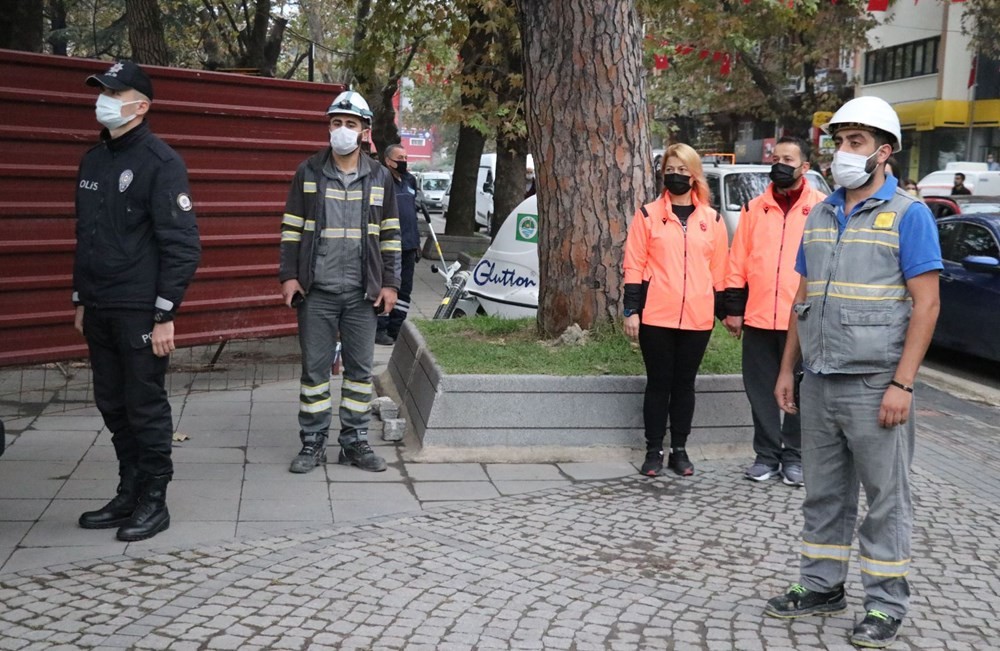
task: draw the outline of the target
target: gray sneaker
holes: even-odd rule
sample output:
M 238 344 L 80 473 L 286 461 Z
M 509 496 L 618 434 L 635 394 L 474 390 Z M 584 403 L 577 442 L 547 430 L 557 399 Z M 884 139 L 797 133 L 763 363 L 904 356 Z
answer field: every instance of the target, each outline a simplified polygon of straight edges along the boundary
M 759 482 L 768 480 L 779 476 L 779 470 L 778 466 L 773 466 L 755 461 L 745 472 L 745 478 Z
M 803 470 L 801 464 L 793 463 L 788 464 L 783 464 L 782 469 L 783 483 L 790 486 L 800 487 L 804 485 Z

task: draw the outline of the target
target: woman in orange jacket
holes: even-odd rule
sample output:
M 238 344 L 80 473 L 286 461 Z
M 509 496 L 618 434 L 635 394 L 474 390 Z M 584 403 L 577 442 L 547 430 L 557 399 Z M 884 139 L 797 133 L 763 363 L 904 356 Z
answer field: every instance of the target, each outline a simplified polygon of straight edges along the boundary
M 662 165 L 665 192 L 656 200 L 637 209 L 630 226 L 625 247 L 624 270 L 624 330 L 631 339 L 638 339 L 647 373 L 643 410 L 647 451 L 641 474 L 657 476 L 663 468 L 663 443 L 669 416 L 670 430 L 670 450 L 667 466 L 680 476 L 689 476 L 695 471 L 685 448 L 690 432 L 695 403 L 695 378 L 709 341 L 724 288 L 728 240 L 725 224 L 710 205 L 708 189 L 698 153 L 687 144 L 673 144 L 666 150 Z

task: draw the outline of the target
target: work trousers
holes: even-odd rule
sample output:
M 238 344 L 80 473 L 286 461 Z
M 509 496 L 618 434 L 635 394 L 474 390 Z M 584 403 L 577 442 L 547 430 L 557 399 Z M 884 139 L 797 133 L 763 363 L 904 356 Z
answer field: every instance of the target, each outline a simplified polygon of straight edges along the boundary
M 401 263 L 401 281 L 395 306 L 388 316 L 379 315 L 378 320 L 378 329 L 385 331 L 392 339 L 396 339 L 408 314 L 413 286 L 413 280 L 418 250 L 402 250 Z
M 313 442 L 326 437 L 332 421 L 331 368 L 338 335 L 342 345 L 343 377 L 339 409 L 340 428 L 339 443 L 345 445 L 367 439 L 370 416 L 369 404 L 372 398 L 372 371 L 377 320 L 373 303 L 365 299 L 364 293 L 360 288 L 352 292 L 332 293 L 313 288 L 298 308 L 299 337 L 302 359 L 299 418 L 300 436 L 303 442 Z
M 781 464 L 796 464 L 801 462 L 801 436 L 800 419 L 797 414 L 782 414 L 774 397 L 774 390 L 787 337 L 787 331 L 762 329 L 744 326 L 742 332 L 743 339 L 742 356 L 742 372 L 745 391 L 751 407 L 754 430 L 753 445 L 757 462 L 776 467 Z
M 153 311 L 85 308 L 83 327 L 89 350 L 96 404 L 110 432 L 121 472 L 127 467 L 134 467 L 141 473 L 158 476 L 172 476 L 171 446 L 173 429 L 171 409 L 165 388 L 165 377 L 170 358 L 154 356 L 152 348 Z
M 643 406 L 644 424 L 647 450 L 661 450 L 669 418 L 671 448 L 681 448 L 685 446 L 690 433 L 695 405 L 695 379 L 711 335 L 711 330 L 698 331 L 659 327 L 640 324 L 639 342 L 647 374 Z
M 801 556 L 801 584 L 809 590 L 830 591 L 845 583 L 858 509 L 859 485 L 864 487 L 869 509 L 859 529 L 861 575 L 866 597 L 865 610 L 876 609 L 901 620 L 906 614 L 909 600 L 908 574 L 913 515 L 909 479 L 915 436 L 914 410 L 912 406 L 906 423 L 890 428 L 879 427 L 878 416 L 883 396 L 893 376 L 892 372 L 856 375 L 820 375 L 806 373 L 801 386 L 802 453 L 806 493 L 803 505 L 804 520 Z

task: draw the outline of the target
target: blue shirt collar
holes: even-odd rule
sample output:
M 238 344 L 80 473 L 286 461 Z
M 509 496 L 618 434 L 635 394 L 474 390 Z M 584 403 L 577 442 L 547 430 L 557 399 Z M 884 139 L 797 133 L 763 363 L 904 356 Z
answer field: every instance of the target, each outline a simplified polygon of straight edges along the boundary
M 891 174 L 887 174 L 883 185 L 870 198 L 886 201 L 892 198 L 898 186 L 898 179 Z M 840 187 L 830 194 L 824 201 L 841 209 L 842 210 L 846 202 L 846 188 Z

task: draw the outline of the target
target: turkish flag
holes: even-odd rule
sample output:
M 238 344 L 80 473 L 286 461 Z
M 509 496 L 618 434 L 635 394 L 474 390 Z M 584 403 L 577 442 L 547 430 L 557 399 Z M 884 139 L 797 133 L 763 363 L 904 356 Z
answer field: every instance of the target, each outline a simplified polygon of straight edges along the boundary
M 662 55 L 654 54 L 654 69 L 659 70 L 665 70 L 669 68 L 669 61 L 666 55 Z
M 867 11 L 872 12 L 879 11 L 883 12 L 888 10 L 889 0 L 869 0 L 867 6 Z

